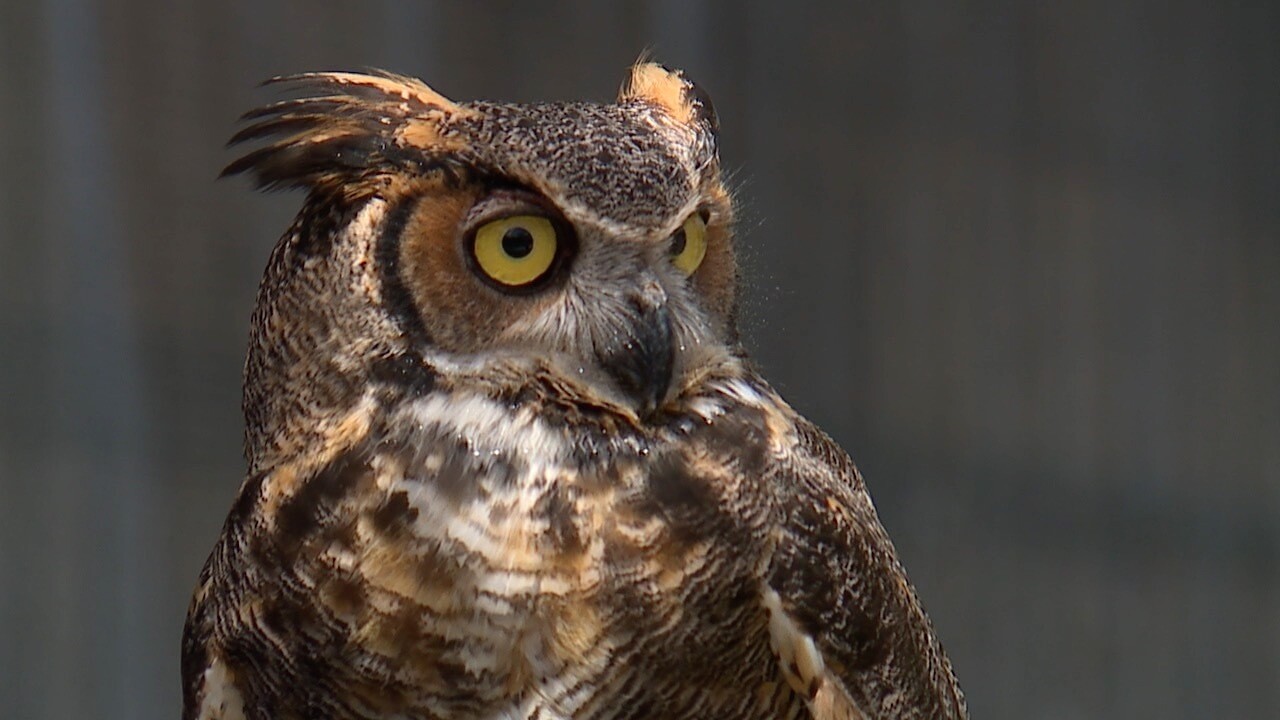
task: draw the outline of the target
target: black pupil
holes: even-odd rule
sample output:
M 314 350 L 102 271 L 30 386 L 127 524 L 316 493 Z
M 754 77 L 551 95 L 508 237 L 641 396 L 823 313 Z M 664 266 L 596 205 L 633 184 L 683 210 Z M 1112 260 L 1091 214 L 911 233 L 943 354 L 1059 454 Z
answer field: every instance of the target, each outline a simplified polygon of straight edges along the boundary
M 672 255 L 677 256 L 683 253 L 686 248 L 687 242 L 687 236 L 685 230 L 682 228 L 672 236 L 672 246 L 671 251 Z
M 529 255 L 533 249 L 534 239 L 531 233 L 523 227 L 512 227 L 505 232 L 502 239 L 502 246 L 504 253 L 513 258 L 523 258 Z

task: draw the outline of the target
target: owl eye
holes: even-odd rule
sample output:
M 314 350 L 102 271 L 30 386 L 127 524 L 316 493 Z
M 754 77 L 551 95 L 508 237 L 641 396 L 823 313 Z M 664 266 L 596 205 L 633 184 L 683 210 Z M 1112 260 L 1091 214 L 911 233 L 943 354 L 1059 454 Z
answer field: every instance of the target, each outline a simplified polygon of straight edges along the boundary
M 549 219 L 535 215 L 516 215 L 489 222 L 479 227 L 474 236 L 473 252 L 476 263 L 481 271 L 492 280 L 509 287 L 526 286 L 544 277 L 552 267 L 557 255 L 558 240 L 555 228 Z
M 705 257 L 707 240 L 706 235 L 707 231 L 705 218 L 699 213 L 695 213 L 685 220 L 681 228 L 675 232 L 671 238 L 670 252 L 674 265 L 687 275 L 692 275 L 697 269 Z

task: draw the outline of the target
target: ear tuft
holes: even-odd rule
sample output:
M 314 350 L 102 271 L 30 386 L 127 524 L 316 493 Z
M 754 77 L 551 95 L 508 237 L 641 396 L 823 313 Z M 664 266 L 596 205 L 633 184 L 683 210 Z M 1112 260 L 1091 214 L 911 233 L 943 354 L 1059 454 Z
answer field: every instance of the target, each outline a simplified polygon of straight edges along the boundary
M 448 130 L 452 119 L 476 115 L 474 110 L 455 103 L 418 80 L 381 71 L 368 73 L 338 72 L 308 73 L 274 78 L 263 84 L 277 84 L 303 96 L 254 109 L 241 118 L 252 123 L 234 135 L 229 144 L 265 139 L 273 141 L 227 165 L 222 175 L 251 173 L 260 188 L 332 186 L 382 168 L 389 170 L 420 164 L 428 158 L 464 149 L 466 142 Z
M 691 125 L 702 125 L 714 133 L 718 128 L 718 122 L 710 97 L 681 71 L 651 62 L 641 62 L 633 66 L 619 93 L 618 102 L 643 101 L 660 108 L 680 123 Z

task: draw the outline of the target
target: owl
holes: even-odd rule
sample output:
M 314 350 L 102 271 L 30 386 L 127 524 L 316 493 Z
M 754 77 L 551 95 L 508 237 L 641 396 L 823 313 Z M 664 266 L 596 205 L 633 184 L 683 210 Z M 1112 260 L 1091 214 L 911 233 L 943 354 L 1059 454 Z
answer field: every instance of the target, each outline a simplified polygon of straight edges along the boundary
M 185 720 L 380 719 L 886 719 L 967 717 L 962 692 L 851 459 L 828 436 L 794 411 L 752 367 L 737 337 L 733 205 L 717 160 L 718 121 L 708 96 L 679 71 L 644 62 L 631 69 L 614 104 L 453 102 L 417 80 L 386 73 L 316 73 L 280 78 L 289 98 L 250 112 L 233 142 L 258 141 L 225 172 L 249 174 L 260 187 L 305 189 L 303 207 L 270 256 L 253 315 L 244 391 L 248 472 L 193 594 L 181 647 Z

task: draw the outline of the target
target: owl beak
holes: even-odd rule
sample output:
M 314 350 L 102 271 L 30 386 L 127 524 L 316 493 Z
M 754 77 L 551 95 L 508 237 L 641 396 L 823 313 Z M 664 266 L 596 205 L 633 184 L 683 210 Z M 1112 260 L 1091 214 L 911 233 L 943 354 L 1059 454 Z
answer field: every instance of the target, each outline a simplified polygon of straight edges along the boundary
M 662 405 L 671 383 L 674 363 L 674 349 L 673 332 L 665 294 L 656 283 L 650 283 L 629 299 L 635 312 L 633 324 L 597 353 L 602 367 L 614 380 L 618 388 L 634 403 L 637 414 L 642 418 L 648 418 Z

